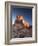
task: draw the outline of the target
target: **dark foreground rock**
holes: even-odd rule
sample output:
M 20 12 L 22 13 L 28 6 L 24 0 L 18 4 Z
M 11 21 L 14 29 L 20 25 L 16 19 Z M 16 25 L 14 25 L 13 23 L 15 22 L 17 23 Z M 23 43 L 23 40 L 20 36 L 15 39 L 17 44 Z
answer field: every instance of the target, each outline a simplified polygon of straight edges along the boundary
M 21 38 L 28 37 L 32 37 L 32 26 L 31 26 L 28 28 L 30 29 L 22 28 L 21 24 L 18 29 L 17 27 L 13 25 L 12 28 L 11 34 L 11 38 Z

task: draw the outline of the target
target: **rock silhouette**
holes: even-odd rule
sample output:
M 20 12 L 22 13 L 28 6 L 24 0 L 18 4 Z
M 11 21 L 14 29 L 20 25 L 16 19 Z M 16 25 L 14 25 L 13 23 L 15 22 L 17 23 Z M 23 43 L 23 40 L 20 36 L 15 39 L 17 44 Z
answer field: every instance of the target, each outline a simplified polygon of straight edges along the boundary
M 12 36 L 10 37 L 15 38 L 21 38 L 28 37 L 32 37 L 32 27 L 33 26 L 29 25 L 29 23 L 25 21 L 23 16 L 16 16 L 16 19 L 14 24 L 12 24 L 12 29 L 11 34 Z M 23 22 L 24 21 L 26 22 Z

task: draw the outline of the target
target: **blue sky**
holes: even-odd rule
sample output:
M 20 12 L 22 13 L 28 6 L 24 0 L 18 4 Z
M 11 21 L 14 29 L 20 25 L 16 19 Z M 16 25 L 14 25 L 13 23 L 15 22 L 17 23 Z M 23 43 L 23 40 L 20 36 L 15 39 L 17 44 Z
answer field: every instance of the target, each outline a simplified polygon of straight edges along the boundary
M 30 25 L 32 25 L 32 9 L 28 8 L 21 8 L 17 7 L 19 8 L 11 6 L 11 13 L 12 19 L 12 23 L 14 23 L 17 15 L 21 15 L 25 17 L 23 18 L 28 22 L 29 22 Z

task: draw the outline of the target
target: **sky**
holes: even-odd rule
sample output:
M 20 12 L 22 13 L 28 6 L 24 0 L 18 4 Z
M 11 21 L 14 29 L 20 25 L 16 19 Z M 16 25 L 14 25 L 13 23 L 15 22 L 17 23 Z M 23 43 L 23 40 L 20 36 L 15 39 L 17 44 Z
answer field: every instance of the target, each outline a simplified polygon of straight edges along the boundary
M 30 25 L 32 25 L 32 9 L 30 8 L 24 8 L 20 7 L 22 8 L 18 7 L 14 6 L 15 7 L 11 6 L 11 12 L 12 20 L 12 24 L 14 24 L 16 17 L 16 16 L 20 15 L 18 16 L 22 15 L 27 22 L 29 22 Z

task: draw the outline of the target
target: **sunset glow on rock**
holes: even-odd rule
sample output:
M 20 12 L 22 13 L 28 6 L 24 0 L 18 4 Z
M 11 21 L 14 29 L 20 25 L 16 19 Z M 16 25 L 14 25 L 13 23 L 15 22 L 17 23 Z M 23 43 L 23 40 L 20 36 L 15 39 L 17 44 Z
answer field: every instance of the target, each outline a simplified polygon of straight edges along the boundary
M 25 21 L 23 16 L 22 16 L 18 16 L 15 18 L 19 21 L 23 20 L 22 21 L 24 29 L 25 28 L 29 28 L 29 24 L 26 20 Z M 17 23 L 17 25 L 18 25 L 18 24 Z

